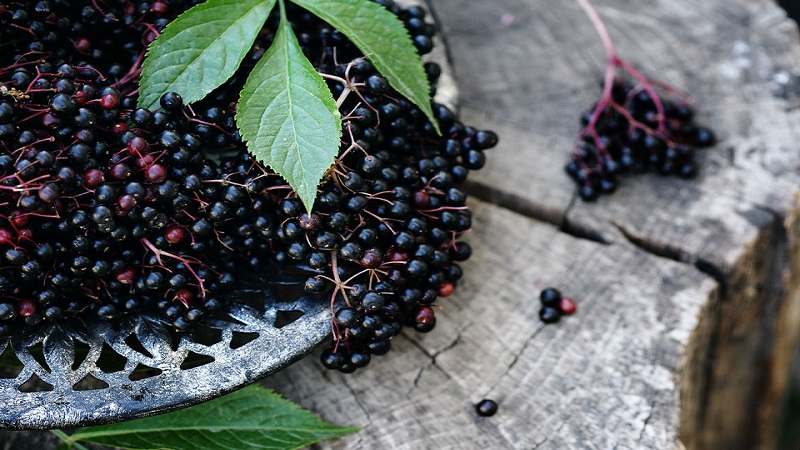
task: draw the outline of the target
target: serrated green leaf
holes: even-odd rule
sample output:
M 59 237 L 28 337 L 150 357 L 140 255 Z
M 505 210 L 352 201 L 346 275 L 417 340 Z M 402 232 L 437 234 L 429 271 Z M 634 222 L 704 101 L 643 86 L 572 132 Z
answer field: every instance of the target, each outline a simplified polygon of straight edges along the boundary
M 201 99 L 232 76 L 253 44 L 276 0 L 209 0 L 186 11 L 166 27 L 163 32 L 150 46 L 143 66 L 138 103 L 140 107 L 155 109 L 162 94 L 171 91 L 179 93 L 187 104 Z
M 304 55 L 287 19 L 283 18 L 271 46 L 254 68 L 244 85 L 238 105 L 236 121 L 243 139 L 247 142 L 248 150 L 262 163 L 268 165 L 286 180 L 303 202 L 309 212 L 313 206 L 320 180 L 334 162 L 340 146 L 341 130 L 341 118 L 329 88 Z
M 252 386 L 190 408 L 162 415 L 121 423 L 80 429 L 70 437 L 70 443 L 81 441 L 129 449 L 160 449 L 195 450 L 200 448 L 209 450 L 284 449 L 300 448 L 323 440 L 337 437 L 357 431 L 357 427 L 340 427 L 327 423 L 274 393 L 259 386 Z
M 431 109 L 430 86 L 423 65 L 416 49 L 402 21 L 384 7 L 370 1 L 360 0 L 293 0 L 291 1 L 319 17 L 346 35 L 369 59 L 380 73 L 386 77 L 392 87 L 422 110 L 439 133 L 438 124 Z

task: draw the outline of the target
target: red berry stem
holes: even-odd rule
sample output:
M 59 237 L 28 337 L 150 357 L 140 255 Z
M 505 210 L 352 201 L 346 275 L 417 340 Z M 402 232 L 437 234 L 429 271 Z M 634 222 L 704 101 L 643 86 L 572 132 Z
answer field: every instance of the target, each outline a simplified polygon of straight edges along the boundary
M 155 254 L 159 263 L 164 267 L 165 267 L 161 259 L 163 257 L 168 257 L 180 262 L 183 263 L 186 268 L 193 276 L 197 280 L 200 296 L 201 298 L 205 298 L 206 292 L 203 280 L 192 267 L 192 264 L 203 265 L 203 263 L 196 259 L 189 256 L 185 257 L 160 249 L 151 243 L 149 239 L 143 237 L 141 241 L 144 246 Z
M 596 132 L 595 127 L 604 110 L 615 103 L 612 97 L 612 89 L 617 76 L 618 67 L 639 82 L 639 87 L 648 93 L 656 108 L 658 117 L 658 130 L 649 130 L 649 132 L 656 132 L 661 138 L 666 134 L 664 108 L 660 98 L 654 89 L 650 81 L 631 65 L 619 58 L 609 32 L 596 9 L 588 0 L 577 0 L 579 4 L 587 15 L 595 28 L 603 44 L 607 58 L 607 64 L 604 79 L 602 97 L 595 107 L 589 122 L 579 135 L 575 144 L 575 152 L 577 156 L 579 143 L 587 136 L 591 136 L 599 150 L 605 153 L 605 147 Z M 631 121 L 631 128 L 635 127 L 636 121 Z M 578 161 L 582 163 L 582 158 L 578 157 Z M 633 93 L 638 91 L 634 88 Z
M 577 0 L 593 25 L 603 44 L 607 58 L 601 98 L 583 119 L 584 127 L 574 141 L 571 160 L 565 170 L 578 183 L 580 197 L 588 201 L 594 200 L 598 194 L 613 192 L 618 184 L 614 175 L 625 172 L 642 172 L 652 168 L 663 174 L 675 174 L 690 179 L 697 171 L 692 159 L 693 147 L 705 147 L 713 144 L 715 140 L 711 130 L 692 124 L 693 110 L 688 105 L 694 103 L 687 94 L 665 83 L 648 79 L 637 69 L 619 57 L 607 28 L 590 0 Z M 680 104 L 659 95 L 659 91 L 667 95 L 676 95 Z

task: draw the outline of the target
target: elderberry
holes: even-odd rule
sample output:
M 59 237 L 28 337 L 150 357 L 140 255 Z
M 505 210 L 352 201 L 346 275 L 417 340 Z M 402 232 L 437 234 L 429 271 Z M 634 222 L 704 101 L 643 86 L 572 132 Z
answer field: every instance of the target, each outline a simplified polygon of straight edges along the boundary
M 487 417 L 495 415 L 498 409 L 498 404 L 494 400 L 488 399 L 483 399 L 475 405 L 476 412 L 481 416 Z

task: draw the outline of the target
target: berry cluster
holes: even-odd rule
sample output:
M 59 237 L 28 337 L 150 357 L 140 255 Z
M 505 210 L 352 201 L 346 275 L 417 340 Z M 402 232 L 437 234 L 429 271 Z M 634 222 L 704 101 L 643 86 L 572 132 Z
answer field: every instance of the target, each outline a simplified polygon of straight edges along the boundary
M 648 79 L 634 67 L 618 56 L 611 37 L 602 19 L 589 0 L 577 0 L 597 31 L 606 53 L 607 59 L 602 96 L 595 106 L 581 118 L 584 128 L 577 138 L 571 159 L 565 167 L 567 174 L 577 183 L 579 196 L 586 201 L 593 201 L 601 194 L 614 192 L 617 187 L 616 175 L 654 170 L 663 175 L 673 174 L 688 178 L 694 177 L 697 170 L 694 161 L 694 148 L 711 146 L 716 142 L 712 131 L 693 124 L 694 112 L 689 95 L 661 82 Z M 631 85 L 617 77 L 618 70 L 636 81 Z M 667 101 L 658 91 L 674 96 L 676 101 Z
M 138 2 L 118 0 L 83 2 L 60 0 L 42 0 L 23 2 L 5 2 L 0 5 L 0 42 L 9 43 L 3 49 L 5 61 L 16 61 L 21 64 L 10 69 L 20 73 L 18 81 L 22 82 L 36 76 L 35 66 L 23 63 L 39 60 L 59 60 L 92 70 L 113 80 L 130 79 L 145 48 L 172 19 L 201 0 L 163 0 Z
M 617 186 L 616 176 L 627 173 L 640 173 L 652 170 L 664 175 L 676 175 L 686 178 L 693 178 L 697 171 L 694 159 L 694 148 L 712 146 L 715 141 L 713 133 L 709 129 L 693 124 L 694 111 L 689 102 L 671 102 L 660 97 L 650 88 L 645 89 L 643 85 L 631 86 L 618 82 L 613 85 L 609 97 L 582 116 L 581 122 L 584 127 L 572 156 L 566 167 L 567 174 L 577 183 L 580 197 L 584 200 L 591 201 L 601 194 L 613 192 Z
M 274 13 L 236 75 L 202 101 L 187 107 L 176 93 L 164 93 L 158 110 L 136 109 L 137 83 L 146 46 L 173 17 L 195 3 L 187 1 L 134 2 L 118 0 L 79 6 L 74 1 L 11 2 L 0 7 L 0 27 L 5 48 L 0 61 L 0 333 L 74 316 L 112 320 L 141 312 L 155 314 L 178 331 L 192 330 L 191 324 L 222 308 L 227 294 L 241 282 L 234 274 L 277 267 L 288 273 L 307 273 L 300 285 L 308 293 L 332 304 L 333 345 L 322 355 L 325 366 L 348 373 L 368 363 L 371 355 L 389 351 L 389 339 L 407 325 L 423 333 L 435 327 L 434 300 L 451 295 L 463 272 L 458 263 L 470 256 L 470 246 L 459 238 L 472 224 L 461 182 L 485 163 L 484 151 L 496 145 L 497 134 L 463 125 L 447 107 L 433 104 L 441 136 L 416 106 L 401 98 L 343 34 L 291 4 L 286 9 L 303 49 L 340 101 L 344 131 L 339 157 L 320 187 L 313 211 L 310 215 L 285 181 L 248 155 L 233 122 L 236 100 L 247 74 L 268 47 L 279 19 Z M 403 20 L 421 54 L 430 51 L 434 30 L 419 7 L 400 9 L 389 0 L 379 1 Z M 440 70 L 435 63 L 424 65 L 434 90 Z
M 571 315 L 576 312 L 577 306 L 572 298 L 562 296 L 561 292 L 557 288 L 548 287 L 541 291 L 540 296 L 540 301 L 542 306 L 539 312 L 539 316 L 541 321 L 547 324 L 558 322 L 562 315 Z

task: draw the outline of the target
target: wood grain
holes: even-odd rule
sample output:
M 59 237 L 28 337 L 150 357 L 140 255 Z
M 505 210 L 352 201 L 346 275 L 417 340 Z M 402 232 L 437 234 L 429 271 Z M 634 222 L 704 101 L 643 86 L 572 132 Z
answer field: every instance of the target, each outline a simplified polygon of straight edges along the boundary
M 704 108 L 698 119 L 718 132 L 720 144 L 699 154 L 702 170 L 698 180 L 686 181 L 647 175 L 626 178 L 616 194 L 587 205 L 575 199 L 573 186 L 562 170 L 578 127 L 578 117 L 596 100 L 605 60 L 600 42 L 575 2 L 438 0 L 432 5 L 448 43 L 460 92 L 461 118 L 467 123 L 498 131 L 502 144 L 489 155 L 488 165 L 471 179 L 476 231 L 468 238 L 475 251 L 455 296 L 442 302 L 437 328 L 430 334 L 407 333 L 394 339 L 391 355 L 374 359 L 369 368 L 348 376 L 328 373 L 312 357 L 267 380 L 267 384 L 335 423 L 365 426 L 361 433 L 320 446 L 324 448 L 553 448 L 774 448 L 800 323 L 800 209 L 796 200 L 800 162 L 796 139 L 800 128 L 800 39 L 793 23 L 770 0 L 640 2 L 595 0 L 623 57 L 650 76 L 690 91 Z M 537 318 L 539 290 L 553 284 L 578 300 L 578 314 L 546 327 Z M 492 418 L 478 418 L 471 406 L 485 396 L 500 402 L 500 412 Z

